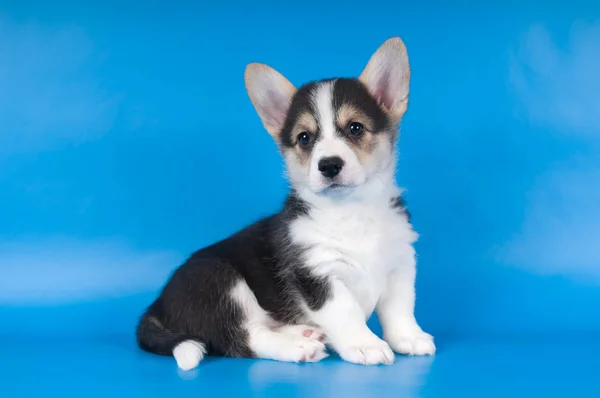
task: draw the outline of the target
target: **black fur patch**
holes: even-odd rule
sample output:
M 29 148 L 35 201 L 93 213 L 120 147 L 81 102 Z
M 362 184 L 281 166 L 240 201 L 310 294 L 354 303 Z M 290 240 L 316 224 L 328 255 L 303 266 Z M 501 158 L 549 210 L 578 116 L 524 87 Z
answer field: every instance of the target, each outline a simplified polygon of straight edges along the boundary
M 406 216 L 409 222 L 411 221 L 411 215 L 409 211 L 408 210 L 406 202 L 402 196 L 401 196 L 396 197 L 391 199 L 391 204 L 392 208 L 396 209 L 400 213 L 404 213 Z
M 280 213 L 263 219 L 223 240 L 196 252 L 174 272 L 157 299 L 141 318 L 137 331 L 138 344 L 144 350 L 164 355 L 170 355 L 174 347 L 182 341 L 190 339 L 203 343 L 210 354 L 238 357 L 251 357 L 255 355 L 247 344 L 247 332 L 243 329 L 244 315 L 240 307 L 231 297 L 231 289 L 243 280 L 253 292 L 259 304 L 274 320 L 287 324 L 297 324 L 304 321 L 302 301 L 315 310 L 321 307 L 330 294 L 328 282 L 311 274 L 302 262 L 302 249 L 291 243 L 288 227 L 290 222 L 308 213 L 309 207 L 292 191 Z
M 317 117 L 316 113 L 317 113 L 311 98 L 321 82 L 311 82 L 302 86 L 297 90 L 292 99 L 285 122 L 279 137 L 281 146 L 288 147 L 294 147 L 296 137 L 293 137 L 292 130 L 301 115 L 307 112 Z M 309 132 L 313 135 L 312 143 L 316 142 L 318 139 L 320 131 Z
M 374 122 L 373 133 L 379 133 L 390 129 L 391 125 L 389 118 L 377 103 L 366 88 L 358 79 L 348 78 L 340 78 L 335 80 L 333 88 L 333 96 L 334 108 L 336 112 L 344 105 L 350 105 L 364 113 L 369 118 Z
M 408 221 L 409 223 L 411 220 L 411 216 L 407 206 L 406 207 L 406 202 L 402 196 L 397 196 L 399 197 L 392 198 L 391 202 L 392 206 L 392 208 L 397 210 L 400 214 L 405 214 Z
M 294 270 L 296 284 L 305 299 L 307 304 L 311 310 L 316 311 L 320 309 L 330 297 L 331 292 L 329 287 L 329 281 L 322 277 L 317 277 L 311 274 L 307 268 L 301 267 L 296 267 Z

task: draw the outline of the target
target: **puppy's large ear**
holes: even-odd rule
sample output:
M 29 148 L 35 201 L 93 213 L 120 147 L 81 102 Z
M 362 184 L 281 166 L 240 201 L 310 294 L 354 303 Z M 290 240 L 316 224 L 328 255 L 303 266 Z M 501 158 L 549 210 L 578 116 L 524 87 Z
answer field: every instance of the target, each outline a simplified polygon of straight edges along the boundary
M 266 65 L 258 63 L 253 63 L 246 66 L 245 77 L 245 84 L 250 98 L 265 128 L 273 138 L 277 138 L 284 124 L 291 101 L 296 89 L 284 76 L 272 68 Z
M 389 39 L 383 43 L 370 59 L 359 79 L 368 89 L 373 96 L 391 115 L 399 120 L 407 109 L 409 91 L 410 75 L 410 69 L 408 57 L 405 45 L 399 37 L 395 37 Z

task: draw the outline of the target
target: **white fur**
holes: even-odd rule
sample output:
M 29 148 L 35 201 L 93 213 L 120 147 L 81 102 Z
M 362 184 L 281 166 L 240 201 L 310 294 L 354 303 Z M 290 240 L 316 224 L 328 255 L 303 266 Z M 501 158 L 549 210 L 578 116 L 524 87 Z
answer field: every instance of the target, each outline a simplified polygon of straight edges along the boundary
M 335 113 L 333 106 L 333 89 L 334 81 L 330 81 L 319 86 L 313 96 L 312 100 L 318 113 L 317 118 L 319 124 L 320 136 L 312 152 L 310 166 L 308 172 L 308 185 L 309 189 L 315 192 L 319 192 L 328 187 L 331 181 L 323 176 L 318 168 L 318 164 L 321 159 L 329 157 L 337 156 L 343 159 L 345 163 L 340 174 L 337 178 L 339 183 L 350 186 L 357 186 L 363 184 L 366 179 L 366 173 L 356 154 L 349 146 L 343 138 L 336 134 Z
M 201 343 L 191 340 L 187 340 L 178 344 L 173 350 L 173 355 L 176 360 L 178 367 L 183 370 L 186 371 L 196 368 L 200 362 L 204 357 L 206 353 L 206 347 Z
M 319 339 L 322 335 L 317 329 L 308 327 L 304 328 L 284 327 L 277 325 L 259 305 L 253 293 L 245 282 L 240 280 L 230 293 L 233 300 L 242 308 L 246 321 L 243 326 L 248 334 L 248 344 L 251 350 L 260 358 L 291 362 L 316 362 L 326 357 L 325 345 Z M 308 337 L 304 335 L 305 328 L 318 332 Z
M 331 277 L 332 296 L 319 311 L 313 313 L 313 319 L 322 326 L 328 337 L 328 341 L 344 360 L 351 362 L 363 364 L 373 364 L 384 363 L 389 364 L 394 361 L 394 355 L 388 344 L 370 331 L 366 324 L 365 307 L 370 304 L 359 302 L 354 294 L 341 279 L 336 276 Z
M 335 133 L 335 114 L 333 106 L 333 81 L 329 81 L 321 84 L 313 95 L 312 101 L 318 113 L 317 118 L 319 121 L 321 135 L 325 138 L 332 138 Z
M 418 239 L 418 233 L 414 232 L 405 215 L 399 213 L 390 206 L 390 199 L 401 193 L 394 180 L 393 164 L 380 171 L 376 178 L 371 178 L 364 184 L 336 197 L 321 195 L 305 190 L 299 195 L 313 205 L 308 216 L 297 219 L 290 226 L 292 241 L 307 248 L 303 256 L 307 266 L 317 274 L 329 277 L 332 282 L 333 295 L 322 309 L 312 314 L 314 322 L 323 328 L 332 345 L 345 360 L 364 364 L 391 363 L 393 359 L 389 344 L 398 353 L 414 355 L 433 354 L 435 350 L 432 337 L 421 330 L 414 317 L 415 252 L 412 244 Z M 367 327 L 366 322 L 376 307 L 381 319 L 385 342 L 376 337 Z
M 415 292 L 414 288 L 416 273 L 414 254 L 407 253 L 407 257 L 400 262 L 405 265 L 396 268 L 389 273 L 385 286 L 377 306 L 378 317 L 384 331 L 384 338 L 397 353 L 412 355 L 432 355 L 436 352 L 432 336 L 422 331 L 414 316 Z

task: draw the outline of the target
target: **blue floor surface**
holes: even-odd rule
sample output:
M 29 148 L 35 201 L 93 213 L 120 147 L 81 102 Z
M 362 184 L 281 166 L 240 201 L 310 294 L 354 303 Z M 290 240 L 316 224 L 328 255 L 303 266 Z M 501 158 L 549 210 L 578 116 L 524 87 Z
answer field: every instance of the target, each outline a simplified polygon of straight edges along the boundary
M 496 336 L 445 335 L 434 330 L 438 351 L 435 357 L 397 357 L 395 365 L 368 367 L 345 363 L 333 355 L 320 363 L 308 364 L 294 364 L 269 361 L 207 357 L 196 370 L 188 372 L 179 371 L 173 358 L 157 356 L 140 351 L 135 344 L 133 332 L 137 318 L 154 293 L 145 293 L 129 297 L 58 305 L 34 306 L 0 306 L 0 397 L 134 397 L 220 396 L 218 398 L 246 396 L 267 397 L 363 397 L 440 398 L 593 397 L 600 397 L 600 336 L 591 334 L 530 335 Z M 369 324 L 376 334 L 382 333 L 374 317 Z
M 600 356 L 600 342 L 586 337 L 564 337 L 537 341 L 534 337 L 516 340 L 504 339 L 438 339 L 439 353 L 434 357 L 397 357 L 395 365 L 367 367 L 344 363 L 334 356 L 315 364 L 292 364 L 269 361 L 220 358 L 207 358 L 198 369 L 188 372 L 179 371 L 173 358 L 153 356 L 139 351 L 132 340 L 132 336 L 106 335 L 86 338 L 3 337 L 0 367 L 0 397 L 29 397 L 36 396 L 59 397 L 81 396 L 94 397 L 147 397 L 206 396 L 307 397 L 462 397 L 599 397 Z

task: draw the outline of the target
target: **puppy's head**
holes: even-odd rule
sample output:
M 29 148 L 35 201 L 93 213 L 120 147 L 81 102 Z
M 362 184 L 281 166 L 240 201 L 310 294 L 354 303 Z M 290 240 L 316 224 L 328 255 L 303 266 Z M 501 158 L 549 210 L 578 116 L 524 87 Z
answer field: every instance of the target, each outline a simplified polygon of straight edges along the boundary
M 246 86 L 251 100 L 267 131 L 276 141 L 285 160 L 290 181 L 297 189 L 307 188 L 315 194 L 325 195 L 329 192 L 351 191 L 362 186 L 379 174 L 394 168 L 395 162 L 395 145 L 400 121 L 407 108 L 409 90 L 410 70 L 406 49 L 400 38 L 393 38 L 386 41 L 373 55 L 359 78 L 328 79 L 306 84 L 297 89 L 280 73 L 266 65 L 256 63 L 248 65 L 245 74 Z

